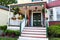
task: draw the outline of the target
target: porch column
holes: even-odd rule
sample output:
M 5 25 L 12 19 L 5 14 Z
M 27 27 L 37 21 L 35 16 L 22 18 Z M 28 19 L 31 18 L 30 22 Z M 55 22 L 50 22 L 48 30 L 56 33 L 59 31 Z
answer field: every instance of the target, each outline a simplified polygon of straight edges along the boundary
M 27 6 L 25 6 L 25 26 L 26 24 L 26 14 Z
M 28 26 L 31 26 L 29 25 L 30 21 L 29 23 L 30 19 L 29 12 L 28 14 Z
M 45 16 L 46 10 L 45 13 L 43 13 L 43 19 L 44 21 L 43 22 L 44 27 L 46 23 L 44 22 L 46 21 Z M 46 9 L 46 3 L 44 3 L 44 8 Z
M 8 19 L 8 25 L 10 25 L 10 15 L 11 17 L 10 12 L 10 6 L 9 4 L 9 8 Z

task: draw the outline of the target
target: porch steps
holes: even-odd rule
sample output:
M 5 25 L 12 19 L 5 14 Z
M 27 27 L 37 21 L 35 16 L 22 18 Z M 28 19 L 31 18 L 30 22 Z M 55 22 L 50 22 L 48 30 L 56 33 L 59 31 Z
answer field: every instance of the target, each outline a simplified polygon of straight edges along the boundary
M 25 27 L 22 32 L 21 37 L 20 35 L 18 40 L 48 40 L 47 36 L 46 35 L 46 27 Z

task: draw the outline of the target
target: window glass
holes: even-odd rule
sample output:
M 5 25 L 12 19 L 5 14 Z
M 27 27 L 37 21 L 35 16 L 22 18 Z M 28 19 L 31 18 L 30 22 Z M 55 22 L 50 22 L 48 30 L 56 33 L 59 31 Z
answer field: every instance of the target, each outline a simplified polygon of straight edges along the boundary
M 54 1 L 56 0 L 47 0 L 50 2 Z
M 53 9 L 50 9 L 50 11 L 49 20 L 52 21 L 53 19 Z
M 32 2 L 37 2 L 42 1 L 44 0 L 32 0 Z
M 57 7 L 56 10 L 57 16 L 57 20 L 60 21 L 60 7 Z

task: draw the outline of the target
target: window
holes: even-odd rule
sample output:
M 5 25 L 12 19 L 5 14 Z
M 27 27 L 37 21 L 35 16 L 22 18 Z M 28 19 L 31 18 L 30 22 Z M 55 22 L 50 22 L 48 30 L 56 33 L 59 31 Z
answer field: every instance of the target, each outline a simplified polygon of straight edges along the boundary
M 60 7 L 57 7 L 56 10 L 57 16 L 57 20 L 60 21 Z
M 50 2 L 54 1 L 56 0 L 47 0 Z
M 32 0 L 32 2 L 37 2 L 42 1 L 44 0 Z
M 53 19 L 53 9 L 50 9 L 50 11 L 49 20 L 52 21 Z

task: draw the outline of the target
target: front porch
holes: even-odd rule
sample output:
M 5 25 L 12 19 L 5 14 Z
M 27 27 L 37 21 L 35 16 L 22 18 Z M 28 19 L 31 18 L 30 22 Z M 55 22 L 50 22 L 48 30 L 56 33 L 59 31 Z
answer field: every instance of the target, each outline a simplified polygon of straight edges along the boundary
M 25 22 L 27 20 L 27 23 L 26 26 L 28 26 L 29 27 L 30 26 L 30 27 L 33 27 L 34 26 L 34 27 L 42 27 L 45 26 L 46 24 L 45 24 L 45 13 L 46 13 L 46 10 L 45 9 L 46 9 L 46 2 L 28 3 L 27 4 L 15 4 L 15 5 L 12 4 L 12 5 L 9 6 L 9 11 L 11 11 L 11 9 L 18 7 L 19 9 L 18 11 L 19 13 L 16 13 L 21 15 L 22 14 L 22 15 L 25 15 L 24 19 L 25 18 Z M 11 16 L 11 15 L 10 16 Z M 11 17 L 10 17 L 11 18 Z M 17 18 L 17 17 L 16 18 Z M 26 22 L 25 23 L 26 23 Z
M 38 39 L 41 40 L 42 37 L 42 40 L 46 39 L 45 40 L 48 40 L 48 38 L 47 38 L 47 26 L 46 26 L 46 17 L 45 17 L 46 10 L 45 10 L 46 9 L 46 2 L 38 2 L 37 3 L 35 2 L 35 3 L 26 3 L 26 4 L 15 4 L 15 5 L 12 4 L 12 5 L 9 6 L 9 12 L 12 8 L 18 7 L 19 9 L 18 10 L 19 10 L 17 14 L 19 14 L 17 17 L 16 16 L 13 16 L 15 19 L 18 20 L 18 16 L 20 16 L 20 18 L 19 19 L 21 18 L 22 15 L 24 15 L 24 18 L 23 18 L 24 20 L 21 22 L 21 20 L 19 20 L 20 23 L 19 23 L 19 25 L 20 26 L 19 29 L 20 29 L 20 35 L 18 40 L 23 40 L 25 38 L 25 40 L 30 40 L 30 39 L 27 38 L 31 38 L 31 40 Z M 21 15 L 21 14 L 23 14 Z M 28 37 L 26 38 L 26 37 Z M 10 18 L 11 18 L 11 17 Z M 16 18 L 15 17 L 16 17 Z M 17 19 L 16 19 L 17 18 Z M 10 21 L 11 22 L 11 21 Z M 12 28 L 11 29 L 12 29 Z M 22 38 L 22 39 L 21 39 Z M 40 38 L 40 39 L 39 38 Z

